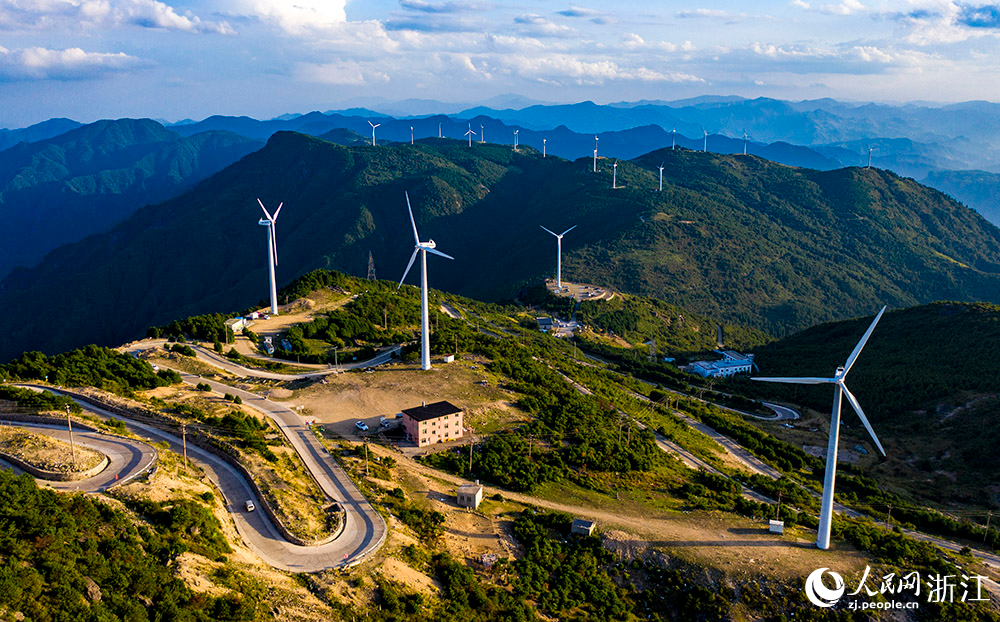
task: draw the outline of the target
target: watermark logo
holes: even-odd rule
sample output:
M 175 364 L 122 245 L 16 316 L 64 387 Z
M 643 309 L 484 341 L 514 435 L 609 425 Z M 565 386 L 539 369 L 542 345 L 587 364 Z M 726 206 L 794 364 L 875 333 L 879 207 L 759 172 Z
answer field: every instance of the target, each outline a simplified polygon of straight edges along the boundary
M 871 601 L 852 599 L 846 604 L 849 610 L 873 610 L 918 609 L 922 591 L 927 603 L 964 603 L 989 602 L 989 597 L 984 592 L 983 582 L 987 577 L 979 575 L 929 574 L 922 578 L 919 572 L 915 571 L 898 576 L 893 571 L 878 579 L 872 577 L 870 566 L 866 566 L 857 588 L 846 595 L 853 597 L 864 596 L 877 597 Z M 817 607 L 828 608 L 836 606 L 845 595 L 847 589 L 841 575 L 825 567 L 814 571 L 807 577 L 804 588 L 808 600 Z M 829 587 L 823 580 L 825 574 L 829 574 L 833 582 L 833 588 Z
M 843 578 L 839 574 L 824 567 L 813 571 L 808 577 L 805 584 L 805 592 L 810 602 L 819 607 L 828 608 L 837 604 L 846 590 Z M 834 584 L 833 589 L 828 588 L 823 581 L 823 574 L 828 573 L 832 577 Z

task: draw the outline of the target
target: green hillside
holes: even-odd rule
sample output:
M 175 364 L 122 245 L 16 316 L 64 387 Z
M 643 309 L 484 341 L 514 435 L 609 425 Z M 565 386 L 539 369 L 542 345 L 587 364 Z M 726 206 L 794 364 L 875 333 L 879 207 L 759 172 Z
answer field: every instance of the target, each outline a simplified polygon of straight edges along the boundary
M 1000 455 L 994 450 L 1000 443 L 1000 422 L 995 415 L 1000 406 L 1000 307 L 991 304 L 938 302 L 933 304 L 885 313 L 846 381 L 863 407 L 890 457 L 874 471 L 881 477 L 896 479 L 914 493 L 925 494 L 928 482 L 939 484 L 935 499 L 983 505 L 1000 504 L 995 474 L 1000 470 Z M 821 325 L 755 349 L 761 376 L 829 376 L 842 364 L 871 321 L 870 317 Z M 738 381 L 733 388 L 761 396 L 777 398 L 814 408 L 828 418 L 833 391 L 828 387 L 796 387 Z M 844 420 L 850 427 L 848 447 L 859 441 L 871 445 L 854 414 L 845 403 Z
M 183 197 L 143 209 L 108 233 L 54 251 L 38 268 L 14 272 L 0 286 L 0 302 L 12 328 L 0 347 L 0 360 L 30 349 L 54 351 L 89 342 L 114 343 L 142 335 L 146 327 L 189 315 L 245 307 L 266 297 L 265 233 L 258 223 L 257 196 L 268 205 L 285 204 L 278 224 L 279 282 L 320 267 L 364 275 L 371 251 L 379 278 L 401 275 L 414 245 L 402 193 L 409 192 L 422 239 L 432 238 L 456 261 L 429 258 L 431 286 L 484 300 L 505 299 L 554 271 L 553 240 L 537 226 L 578 227 L 563 240 L 563 276 L 664 300 L 695 312 L 779 335 L 823 321 L 858 315 L 882 303 L 903 307 L 936 299 L 1000 300 L 1000 230 L 940 193 L 884 171 L 852 169 L 824 172 L 790 168 L 756 158 L 664 150 L 618 165 L 618 189 L 611 189 L 611 162 L 602 159 L 595 175 L 588 160 L 571 162 L 524 149 L 517 153 L 505 146 L 429 138 L 415 145 L 344 147 L 300 134 L 278 133 L 262 149 L 210 178 Z M 664 161 L 664 192 L 656 192 L 656 167 Z
M 20 144 L 0 153 L 0 210 L 5 216 L 5 225 L 0 232 L 0 278 L 18 265 L 32 266 L 58 246 L 107 229 L 125 219 L 140 207 L 176 196 L 205 178 L 262 146 L 261 142 L 222 132 L 211 132 L 184 138 L 148 118 L 96 122 L 39 142 Z

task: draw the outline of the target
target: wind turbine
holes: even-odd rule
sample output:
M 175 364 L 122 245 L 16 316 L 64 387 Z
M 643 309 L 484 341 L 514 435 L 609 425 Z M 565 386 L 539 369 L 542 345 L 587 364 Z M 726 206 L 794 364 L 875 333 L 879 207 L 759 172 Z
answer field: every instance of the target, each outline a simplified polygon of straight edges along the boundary
M 482 123 L 480 126 L 481 130 L 480 135 L 481 141 L 479 142 L 483 143 L 485 142 L 484 127 Z
M 613 189 L 616 189 L 616 177 L 618 162 L 616 161 L 613 165 Z
M 439 138 L 442 138 L 442 124 L 443 123 L 439 122 Z
M 840 425 L 841 400 L 844 395 L 859 417 L 881 454 L 885 457 L 885 452 L 856 398 L 846 387 L 844 380 L 886 309 L 884 306 L 879 312 L 851 353 L 842 367 L 838 367 L 833 378 L 817 378 L 813 377 L 795 378 L 782 377 L 774 378 L 753 378 L 753 380 L 772 382 L 798 384 L 835 384 L 835 389 L 827 453 L 823 492 L 816 545 L 821 550 L 829 549 L 831 527 Z
M 413 126 L 410 126 L 411 134 L 411 145 L 415 144 L 414 143 L 414 130 Z
M 704 141 L 703 152 L 707 152 L 707 135 L 708 137 L 707 131 L 703 129 L 704 137 Z
M 595 146 L 595 149 L 593 153 L 593 172 L 597 172 L 596 164 L 597 162 L 597 149 Z
M 562 290 L 561 281 L 561 241 L 564 235 L 576 227 L 577 225 L 572 226 L 561 234 L 557 234 L 540 225 L 541 228 L 557 238 L 557 290 Z
M 868 161 L 867 168 L 870 169 L 871 167 L 872 152 L 878 148 L 876 147 L 869 146 Z
M 747 146 L 748 134 L 746 130 L 744 131 L 743 140 L 744 144 L 743 155 L 747 155 Z
M 676 129 L 675 126 L 672 130 L 672 143 L 671 150 L 675 150 L 676 138 Z
M 546 147 L 547 139 L 544 139 L 543 137 L 543 158 L 547 157 L 546 156 Z
M 515 129 L 514 132 L 514 139 L 513 148 L 515 152 L 517 151 L 518 143 L 518 136 L 519 130 Z
M 277 262 L 275 230 L 276 220 L 284 202 L 279 204 L 273 215 L 268 212 L 258 197 L 258 203 L 264 212 L 265 218 L 260 219 L 258 224 L 268 228 L 268 259 L 269 275 L 271 315 L 278 315 L 275 270 Z
M 421 369 L 426 370 L 431 369 L 429 347 L 429 324 L 428 301 L 427 271 L 426 256 L 428 252 L 449 259 L 455 258 L 436 250 L 436 243 L 432 239 L 425 242 L 420 242 L 407 192 L 405 194 L 415 240 L 415 248 L 398 286 L 396 290 L 400 288 L 415 260 L 419 252 L 421 256 Z
M 471 130 L 471 124 L 470 122 L 466 135 L 468 138 L 469 143 L 468 145 L 471 149 L 472 141 L 472 137 L 476 134 L 475 132 Z
M 382 124 L 373 124 L 369 119 L 368 123 L 372 126 L 372 146 L 376 146 L 375 132 L 375 128 L 381 125 Z
M 662 183 L 663 171 L 664 167 L 662 162 L 659 168 L 659 191 L 662 192 Z

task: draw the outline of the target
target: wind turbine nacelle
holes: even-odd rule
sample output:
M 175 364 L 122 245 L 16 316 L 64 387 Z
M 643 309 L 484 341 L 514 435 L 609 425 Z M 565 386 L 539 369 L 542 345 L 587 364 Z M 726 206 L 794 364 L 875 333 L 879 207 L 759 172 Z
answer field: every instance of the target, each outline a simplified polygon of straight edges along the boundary
M 268 226 L 270 225 L 270 221 L 266 219 L 260 219 L 258 223 L 260 225 L 264 226 Z

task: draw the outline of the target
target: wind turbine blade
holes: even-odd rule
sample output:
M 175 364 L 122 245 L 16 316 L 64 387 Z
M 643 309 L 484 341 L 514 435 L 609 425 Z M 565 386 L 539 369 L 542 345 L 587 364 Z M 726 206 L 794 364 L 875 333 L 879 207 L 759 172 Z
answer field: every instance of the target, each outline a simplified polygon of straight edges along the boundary
M 575 225 L 564 231 L 561 235 L 560 233 L 560 237 L 563 236 L 570 231 L 578 226 L 579 225 Z
M 405 192 L 406 199 L 410 218 L 413 230 L 415 242 L 418 246 L 420 242 L 418 234 L 408 196 L 408 192 Z
M 549 230 L 543 226 L 540 225 L 541 228 L 554 236 L 559 237 L 559 235 Z
M 418 246 L 414 251 L 411 257 L 402 277 L 398 286 L 397 287 L 397 291 L 403 283 L 417 256 L 417 255 L 421 249 Z
M 275 212 L 272 219 L 272 222 L 275 222 L 281 209 L 283 206 L 283 202 L 281 202 Z
M 267 219 L 268 220 L 273 222 L 273 219 L 266 209 L 263 204 L 260 200 L 261 199 L 257 198 L 258 203 L 264 212 Z
M 844 366 L 844 371 L 841 375 L 842 378 L 846 376 L 863 348 L 886 309 L 884 305 L 848 358 Z
M 454 258 L 446 254 L 435 249 L 430 248 L 426 248 L 425 250 L 430 253 L 449 259 L 454 260 Z
M 274 221 L 271 221 L 270 230 L 270 237 L 269 235 L 271 241 L 274 264 L 276 266 L 278 265 L 276 245 L 276 225 Z
M 750 380 L 769 382 L 796 384 L 805 384 L 809 385 L 814 384 L 821 384 L 836 383 L 836 379 L 811 377 L 802 377 L 798 378 L 794 377 L 755 377 Z
M 871 425 L 864 413 L 858 401 L 842 382 L 838 382 L 839 386 L 855 411 L 877 447 L 882 455 L 885 456 L 886 452 L 875 434 Z

